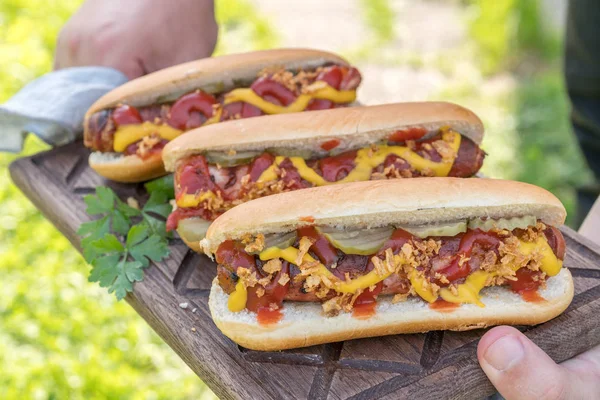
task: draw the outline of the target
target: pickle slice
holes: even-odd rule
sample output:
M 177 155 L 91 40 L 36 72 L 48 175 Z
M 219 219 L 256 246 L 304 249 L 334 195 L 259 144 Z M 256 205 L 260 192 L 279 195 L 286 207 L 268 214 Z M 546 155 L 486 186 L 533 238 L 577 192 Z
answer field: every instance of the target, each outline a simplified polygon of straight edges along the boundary
M 236 154 L 230 155 L 225 152 L 207 152 L 205 155 L 207 162 L 213 164 L 218 164 L 223 167 L 228 167 L 250 163 L 254 158 L 260 154 L 260 152 L 250 151 L 244 151 L 242 152 L 237 152 Z
M 511 218 L 489 219 L 483 220 L 479 218 L 468 221 L 468 229 L 479 229 L 486 232 L 494 229 L 499 230 L 506 230 L 511 231 L 518 228 L 523 229 L 527 229 L 527 227 L 536 225 L 537 221 L 536 217 L 529 215 L 530 216 L 515 217 Z
M 409 226 L 405 227 L 401 226 L 398 227 L 405 230 L 415 236 L 422 238 L 426 238 L 432 236 L 455 236 L 460 233 L 467 232 L 467 221 L 459 221 L 457 222 L 435 225 Z
M 394 229 L 391 225 L 385 227 L 366 229 L 343 229 L 331 227 L 318 227 L 317 230 L 327 238 L 332 245 L 347 254 L 366 255 L 371 255 L 377 252 L 390 237 Z
M 277 247 L 281 249 L 285 249 L 291 246 L 295 243 L 297 236 L 296 230 L 291 232 L 269 234 L 265 235 L 265 242 L 263 250 L 272 247 Z
M 201 240 L 205 237 L 206 232 L 211 222 L 200 218 L 195 217 L 193 218 L 188 218 L 180 220 L 178 224 L 177 231 L 179 235 L 185 237 L 187 241 L 192 242 L 197 242 Z
M 290 157 L 298 157 L 302 158 L 306 160 L 313 158 L 314 154 L 312 150 L 306 149 L 292 148 L 284 147 L 273 147 L 266 150 L 273 155 L 277 156 Z

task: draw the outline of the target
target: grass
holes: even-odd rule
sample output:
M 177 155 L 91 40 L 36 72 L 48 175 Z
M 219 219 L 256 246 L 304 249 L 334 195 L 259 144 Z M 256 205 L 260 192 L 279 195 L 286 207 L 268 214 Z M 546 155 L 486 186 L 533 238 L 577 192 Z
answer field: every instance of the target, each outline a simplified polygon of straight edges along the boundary
M 0 297 L 0 399 L 102 399 L 111 398 L 156 399 L 203 399 L 214 398 L 213 394 L 183 362 L 125 302 L 118 302 L 104 290 L 86 280 L 90 269 L 70 244 L 33 206 L 10 181 L 7 170 L 10 161 L 49 148 L 35 138 L 28 138 L 24 152 L 18 155 L 0 154 L 0 273 L 3 293 Z M 0 103 L 7 99 L 29 81 L 51 69 L 55 40 L 61 26 L 80 4 L 82 0 L 7 0 L 0 3 Z M 217 5 L 217 16 L 222 27 L 219 49 L 223 52 L 243 41 L 248 50 L 276 46 L 277 40 L 268 21 L 260 16 L 248 0 L 220 0 Z

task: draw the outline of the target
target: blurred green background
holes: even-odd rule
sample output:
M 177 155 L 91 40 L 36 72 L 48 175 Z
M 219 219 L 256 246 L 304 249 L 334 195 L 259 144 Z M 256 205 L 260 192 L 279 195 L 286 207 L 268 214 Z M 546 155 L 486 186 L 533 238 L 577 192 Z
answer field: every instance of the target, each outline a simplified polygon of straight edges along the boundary
M 483 171 L 490 176 L 516 179 L 535 183 L 553 191 L 566 205 L 572 220 L 576 207 L 574 187 L 592 180 L 571 134 L 568 118 L 568 106 L 561 75 L 561 28 L 545 26 L 540 2 L 535 0 L 427 1 L 420 2 L 354 0 L 353 5 L 362 29 L 361 39 L 338 50 L 365 72 L 378 68 L 400 74 L 405 71 L 419 75 L 435 70 L 438 84 L 423 97 L 452 100 L 473 108 L 486 123 L 485 149 L 489 154 Z M 7 167 L 15 158 L 48 148 L 36 139 L 29 138 L 21 155 L 0 155 L 0 270 L 2 293 L 0 297 L 0 399 L 30 398 L 45 399 L 142 398 L 146 399 L 209 398 L 215 396 L 125 302 L 118 303 L 103 289 L 87 282 L 88 267 L 68 242 L 29 202 L 9 180 Z M 62 25 L 80 4 L 81 0 L 3 0 L 0 4 L 0 102 L 4 101 L 30 80 L 50 70 L 56 37 Z M 217 53 L 223 53 L 301 43 L 304 31 L 279 29 L 277 12 L 264 12 L 261 7 L 269 1 L 217 0 L 217 13 L 221 29 Z M 405 48 L 401 40 L 407 28 L 399 25 L 396 18 L 407 12 L 415 11 L 414 7 L 429 7 L 428 15 L 451 10 L 454 21 L 440 14 L 441 22 L 459 24 L 463 32 L 459 46 L 425 53 Z M 365 75 L 364 96 L 370 102 L 368 87 L 370 77 Z M 399 96 L 404 88 L 396 87 Z M 285 4 L 302 4 L 300 0 Z

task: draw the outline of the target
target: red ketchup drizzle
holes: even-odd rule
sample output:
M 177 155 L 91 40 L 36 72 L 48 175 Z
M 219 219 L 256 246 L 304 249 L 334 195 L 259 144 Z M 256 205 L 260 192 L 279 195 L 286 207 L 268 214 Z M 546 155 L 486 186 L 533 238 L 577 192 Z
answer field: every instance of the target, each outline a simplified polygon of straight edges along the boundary
M 413 239 L 413 235 L 406 231 L 402 229 L 395 229 L 392 235 L 388 241 L 384 244 L 380 250 L 377 255 L 384 259 L 385 257 L 385 251 L 387 248 L 391 248 L 394 254 L 397 254 L 401 249 L 403 245 Z
M 179 168 L 178 168 L 175 176 L 177 191 L 176 198 L 180 198 L 184 194 L 194 194 L 203 191 L 213 191 L 215 193 L 221 189 L 212 181 L 205 156 L 198 155 L 190 158 Z
M 250 88 L 258 95 L 265 100 L 274 104 L 285 106 L 287 106 L 295 101 L 296 97 L 294 93 L 283 85 L 267 77 L 261 77 L 252 84 Z
M 356 151 L 351 151 L 339 155 L 325 158 L 318 161 L 318 166 L 324 179 L 330 182 L 334 182 L 342 179 L 350 173 L 355 166 L 355 160 L 357 153 Z
M 358 296 L 353 305 L 353 317 L 360 319 L 366 319 L 370 317 L 375 314 L 376 302 L 377 296 L 381 291 L 383 287 L 383 280 L 375 285 L 374 291 L 370 291 L 369 287 L 366 289 Z
M 448 302 L 440 298 L 434 302 L 429 304 L 430 309 L 432 309 L 439 312 L 451 312 L 455 310 L 459 305 L 458 303 L 454 303 Z
M 424 128 L 410 128 L 403 130 L 399 130 L 393 133 L 388 137 L 388 141 L 393 142 L 404 142 L 407 140 L 416 140 L 424 136 L 428 131 Z
M 254 287 L 248 287 L 248 297 L 246 307 L 249 311 L 257 312 L 257 319 L 260 325 L 269 325 L 279 322 L 282 317 L 281 309 L 283 305 L 283 300 L 289 289 L 290 283 L 289 281 L 284 285 L 279 284 L 279 279 L 284 273 L 289 275 L 289 262 L 282 262 L 282 268 L 275 276 L 271 282 L 264 288 L 265 292 L 261 297 L 257 297 L 256 290 L 262 286 L 257 285 Z M 278 307 L 272 310 L 272 306 Z
M 329 151 L 335 148 L 341 143 L 340 140 L 336 139 L 331 139 L 321 144 L 321 148 L 326 151 Z
M 281 180 L 284 182 L 285 188 L 292 190 L 300 189 L 311 186 L 308 182 L 304 181 L 298 171 L 289 158 L 285 158 L 279 165 L 279 168 L 281 172 Z
M 322 264 L 329 266 L 338 260 L 338 253 L 336 248 L 323 236 L 318 233 L 315 228 L 311 226 L 309 226 L 297 229 L 298 238 L 301 238 L 305 236 L 315 241 L 313 243 L 310 249 L 319 259 Z
M 265 325 L 276 323 L 282 318 L 281 310 L 283 300 L 289 289 L 290 282 L 289 281 L 284 285 L 279 284 L 280 277 L 284 274 L 289 274 L 289 262 L 283 262 L 281 270 L 277 273 L 272 281 L 264 288 L 265 292 L 260 298 L 257 294 L 257 289 L 262 286 L 258 285 L 247 288 L 248 295 L 247 300 L 246 307 L 249 311 L 256 312 L 259 323 Z M 218 248 L 216 254 L 216 259 L 217 263 L 230 267 L 235 265 L 235 269 L 240 268 L 246 268 L 256 273 L 259 279 L 265 275 L 256 267 L 255 257 L 245 252 L 244 245 L 239 242 L 229 240 L 222 243 Z M 272 305 L 279 307 L 275 309 L 271 309 Z
M 369 287 L 358 296 L 353 306 L 353 317 L 361 319 L 365 319 L 371 317 L 375 312 L 377 297 L 383 288 L 383 280 L 375 285 L 374 291 L 370 291 Z M 396 229 L 386 243 L 382 247 L 377 254 L 380 258 L 385 258 L 385 250 L 390 247 L 394 253 L 398 253 L 404 244 L 411 240 L 413 236 L 409 233 L 401 229 Z M 367 273 L 374 268 L 373 263 L 369 260 L 365 273 Z
M 540 276 L 539 272 L 530 270 L 526 268 L 521 268 L 516 271 L 516 281 L 508 281 L 512 291 L 521 295 L 524 300 L 530 302 L 541 302 L 546 300 L 539 294 L 538 289 L 541 283 L 541 280 L 534 280 L 535 275 Z
M 342 68 L 343 74 L 343 78 L 341 82 L 339 87 L 335 88 L 342 90 L 353 90 L 357 88 L 360 83 L 362 79 L 360 72 L 354 67 L 337 67 Z
M 215 218 L 215 215 L 213 214 L 207 209 L 203 207 L 198 208 L 178 208 L 169 215 L 166 222 L 166 231 L 172 231 L 177 229 L 179 221 L 185 219 L 195 217 L 199 217 L 209 221 Z
M 221 121 L 239 118 L 248 118 L 263 115 L 263 112 L 258 108 L 250 104 L 242 102 L 235 102 L 223 106 L 223 112 L 221 117 Z
M 245 252 L 244 247 L 245 247 L 242 243 L 231 240 L 226 240 L 220 244 L 216 252 L 215 257 L 217 263 L 226 266 L 235 266 L 235 268 L 241 267 L 253 270 L 256 269 L 255 257 Z
M 136 108 L 128 105 L 121 105 L 114 110 L 112 114 L 112 118 L 114 122 L 117 127 L 122 125 L 137 124 L 142 124 L 142 119 L 140 114 Z
M 211 95 L 204 92 L 192 92 L 181 97 L 175 102 L 171 108 L 168 124 L 175 128 L 182 130 L 189 130 L 203 125 L 207 120 L 213 116 L 215 110 L 213 106 L 218 101 Z
M 264 153 L 258 157 L 254 159 L 250 165 L 250 180 L 255 183 L 260 177 L 264 171 L 270 167 L 274 161 L 274 157 L 268 153 Z
M 461 267 L 459 263 L 461 256 L 469 258 L 475 244 L 477 244 L 487 250 L 496 249 L 500 242 L 500 240 L 493 232 L 484 232 L 479 229 L 470 230 L 462 236 L 458 251 L 450 263 L 449 266 L 438 271 L 442 274 L 451 282 L 455 281 L 462 278 L 466 278 L 470 273 L 471 269 L 468 261 L 463 262 Z M 442 284 L 437 282 L 435 283 Z

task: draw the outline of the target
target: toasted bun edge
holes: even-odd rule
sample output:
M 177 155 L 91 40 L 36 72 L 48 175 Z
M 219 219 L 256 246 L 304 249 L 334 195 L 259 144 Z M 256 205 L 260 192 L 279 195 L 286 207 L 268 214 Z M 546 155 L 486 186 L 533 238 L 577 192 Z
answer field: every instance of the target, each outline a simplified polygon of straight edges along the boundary
M 144 160 L 135 155 L 127 156 L 116 153 L 112 153 L 92 152 L 89 158 L 89 166 L 93 169 L 100 175 L 112 181 L 128 183 L 134 183 L 146 181 L 155 178 L 166 175 L 167 173 L 164 168 L 163 162 L 160 154 L 153 155 Z

